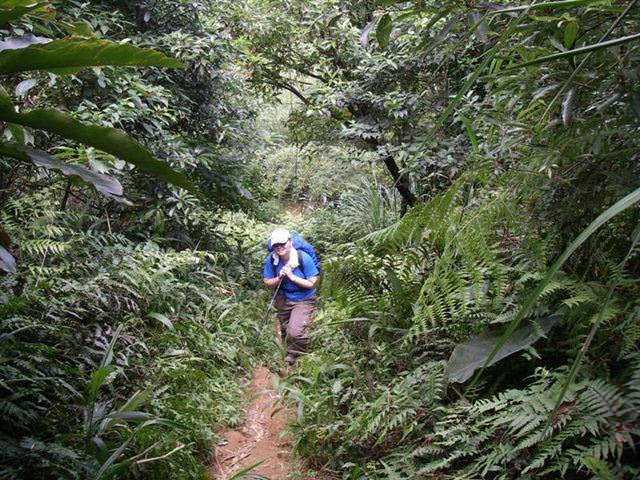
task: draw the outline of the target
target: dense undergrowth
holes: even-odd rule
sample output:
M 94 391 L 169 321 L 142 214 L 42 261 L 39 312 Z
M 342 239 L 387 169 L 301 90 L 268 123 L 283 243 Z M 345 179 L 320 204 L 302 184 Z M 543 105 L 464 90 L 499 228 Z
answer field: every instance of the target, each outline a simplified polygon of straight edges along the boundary
M 299 453 L 342 474 L 343 478 L 449 478 L 558 478 L 584 478 L 604 472 L 605 478 L 634 478 L 637 472 L 634 450 L 638 437 L 639 372 L 636 280 L 615 255 L 600 257 L 599 278 L 584 282 L 585 267 L 575 264 L 548 284 L 529 319 L 560 318 L 546 338 L 488 369 L 479 385 L 470 390 L 455 381 L 446 363 L 456 345 L 487 329 L 502 331 L 540 280 L 550 252 L 557 248 L 557 237 L 539 238 L 522 219 L 521 207 L 508 200 L 476 190 L 473 199 L 456 185 L 449 192 L 410 212 L 399 222 L 336 248 L 327 262 L 322 294 L 326 302 L 316 321 L 312 354 L 305 359 L 300 373 L 280 386 L 300 406 L 302 414 L 292 426 Z M 599 314 L 605 319 L 592 342 L 599 355 L 583 366 L 580 378 L 563 393 L 569 366 Z M 623 223 L 599 233 L 598 243 L 606 243 Z M 608 300 L 606 284 L 617 283 L 617 292 Z M 630 262 L 637 257 L 638 249 L 630 243 Z
M 450 1 L 381 2 L 248 0 L 215 3 L 164 0 L 149 2 L 1 1 L 0 112 L 3 128 L 0 155 L 0 478 L 204 478 L 217 427 L 241 421 L 239 383 L 257 361 L 278 367 L 278 347 L 261 329 L 268 293 L 260 286 L 265 239 L 272 226 L 283 225 L 302 233 L 319 250 L 323 271 L 311 350 L 294 375 L 279 382 L 287 401 L 297 404 L 298 418 L 291 425 L 297 453 L 329 474 L 347 479 L 480 478 L 637 478 L 640 425 L 639 158 L 640 80 L 637 2 L 573 0 L 484 6 Z M 108 42 L 120 53 L 103 62 L 76 53 L 79 44 L 94 54 Z M 122 129 L 146 147 L 141 151 L 113 127 Z M 73 119 L 92 124 L 83 136 Z M 503 342 L 510 355 L 496 355 L 498 342 Z M 51 117 L 71 127 L 60 131 Z
M 239 276 L 230 276 L 231 258 L 239 255 L 233 247 L 223 251 L 163 248 L 152 240 L 135 242 L 108 230 L 105 219 L 86 212 L 58 212 L 51 204 L 45 192 L 37 197 L 8 202 L 2 212 L 3 224 L 14 234 L 13 221 L 21 219 L 14 240 L 21 250 L 21 276 L 2 278 L 2 383 L 5 393 L 2 402 L 2 478 L 85 478 L 90 477 L 205 478 L 203 467 L 210 460 L 215 427 L 237 424 L 241 419 L 241 387 L 238 380 L 247 374 L 259 357 L 269 354 L 271 342 L 255 344 L 265 296 L 238 283 Z M 255 257 L 244 254 L 242 262 L 246 268 L 256 268 Z M 148 459 L 169 454 L 166 460 L 153 462 Z
M 455 2 L 400 2 L 387 7 L 349 4 L 339 14 L 319 4 L 307 11 L 281 1 L 291 21 L 252 28 L 254 53 L 264 59 L 279 59 L 303 78 L 298 82 L 286 70 L 264 61 L 263 74 L 302 92 L 300 109 L 317 122 L 305 139 L 332 145 L 330 132 L 369 153 L 373 151 L 394 179 L 392 196 L 371 177 L 365 188 L 346 188 L 328 210 L 312 215 L 307 232 L 324 250 L 323 305 L 313 337 L 313 353 L 304 360 L 300 373 L 279 385 L 298 406 L 299 418 L 292 426 L 298 453 L 344 478 L 638 478 L 637 448 L 639 435 L 638 266 L 638 93 L 638 48 L 636 43 L 615 49 L 599 43 L 610 37 L 624 43 L 637 37 L 638 6 L 633 2 L 555 2 L 484 8 Z M 398 196 L 408 211 L 401 219 L 378 215 L 388 211 Z M 259 32 L 261 27 L 282 41 L 278 52 Z M 493 357 L 500 340 L 511 355 Z M 289 58 L 281 52 L 305 52 Z
M 0 165 L 0 398 L 0 478 L 204 478 L 217 437 L 214 429 L 241 421 L 241 381 L 260 358 L 273 357 L 274 343 L 258 334 L 265 294 L 256 288 L 256 278 L 245 273 L 259 270 L 262 255 L 255 238 L 265 233 L 248 220 L 243 231 L 230 232 L 224 221 L 234 208 L 249 207 L 249 184 L 259 197 L 262 186 L 253 181 L 258 170 L 238 152 L 253 149 L 247 136 L 256 102 L 242 88 L 229 41 L 214 32 L 201 7 L 191 3 L 156 2 L 145 7 L 125 2 L 2 2 L 2 105 L 3 135 Z M 145 144 L 138 146 L 125 132 Z M 121 65 L 147 66 L 132 70 Z

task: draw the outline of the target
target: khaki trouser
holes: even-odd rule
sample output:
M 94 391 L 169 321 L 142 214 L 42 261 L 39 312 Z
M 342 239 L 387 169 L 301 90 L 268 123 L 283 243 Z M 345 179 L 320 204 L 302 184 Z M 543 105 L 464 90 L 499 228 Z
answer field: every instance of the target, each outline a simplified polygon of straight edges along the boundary
M 311 316 L 315 309 L 316 298 L 312 297 L 301 301 L 290 301 L 285 298 L 284 294 L 279 293 L 274 301 L 277 311 L 277 315 L 280 325 L 282 341 L 286 341 L 286 347 L 287 353 L 296 357 L 305 352 L 309 341 L 307 329 L 311 319 Z

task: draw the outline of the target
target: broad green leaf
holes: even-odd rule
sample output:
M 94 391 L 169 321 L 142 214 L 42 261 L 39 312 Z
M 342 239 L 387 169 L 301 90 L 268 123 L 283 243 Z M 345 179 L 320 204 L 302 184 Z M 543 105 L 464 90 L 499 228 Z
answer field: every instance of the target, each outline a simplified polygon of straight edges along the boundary
M 39 37 L 31 34 L 18 37 L 11 37 L 4 40 L 0 42 L 0 52 L 15 50 L 21 50 L 33 45 L 40 45 L 49 43 L 52 40 L 44 37 Z
M 107 420 L 113 420 L 115 424 L 118 420 L 122 420 L 126 422 L 139 422 L 147 420 L 153 418 L 152 414 L 146 412 L 136 411 L 125 411 L 121 412 L 116 412 L 108 414 L 104 418 Z
M 113 353 L 114 347 L 124 327 L 124 323 L 120 323 L 114 332 L 111 341 L 106 350 L 103 356 L 100 367 L 108 367 L 113 359 Z
M 124 405 L 118 409 L 119 412 L 123 412 L 132 411 L 140 407 L 149 400 L 153 392 L 153 390 L 149 387 L 144 390 L 140 390 L 136 391 Z
M 478 335 L 461 344 L 456 345 L 446 365 L 446 374 L 449 382 L 462 383 L 469 379 L 477 369 L 483 366 L 502 332 L 490 333 L 492 332 Z M 503 347 L 496 354 L 487 366 L 492 365 L 505 358 L 526 348 L 539 340 L 561 319 L 556 315 L 537 320 L 516 330 Z
M 141 48 L 128 44 L 95 39 L 72 38 L 54 40 L 46 44 L 32 45 L 18 49 L 0 51 L 0 74 L 5 74 L 36 70 L 48 70 L 66 68 L 79 68 L 91 66 L 120 65 L 129 66 L 152 66 L 182 68 L 183 64 L 177 60 L 166 56 L 159 52 L 149 49 Z
M 107 430 L 112 426 L 116 424 L 119 419 L 129 420 L 123 414 L 131 412 L 141 413 L 140 412 L 136 412 L 138 408 L 148 401 L 154 391 L 150 388 L 143 390 L 139 390 L 134 393 L 126 403 L 115 412 L 106 416 L 102 421 L 100 425 L 99 432 L 103 432 Z M 148 419 L 148 418 L 143 418 L 143 420 Z
M 95 370 L 92 374 L 90 382 L 87 386 L 85 399 L 88 404 L 92 404 L 95 400 L 101 387 L 103 386 L 110 373 L 113 371 L 113 367 L 109 366 L 101 367 Z
M 386 47 L 389 43 L 390 34 L 392 30 L 392 20 L 390 14 L 384 14 L 380 19 L 377 26 L 376 33 L 376 37 L 379 44 L 382 48 Z
M 72 24 L 65 24 L 65 29 L 70 35 L 82 37 L 87 37 L 89 38 L 94 36 L 94 32 L 92 30 L 90 25 L 85 21 L 77 21 Z
M 396 21 L 400 21 L 415 16 L 420 16 L 425 14 L 425 12 L 421 10 L 417 9 L 413 10 L 414 9 L 410 10 L 404 10 L 402 11 L 395 17 Z
M 564 30 L 564 36 L 563 40 L 565 48 L 571 48 L 577 35 L 578 31 L 578 26 L 576 22 L 568 22 Z
M 0 112 L 6 110 L 14 111 L 14 106 L 12 101 L 10 97 L 6 91 L 1 85 L 0 88 Z
M 129 205 L 133 204 L 123 196 L 123 188 L 119 181 L 115 178 L 105 174 L 97 172 L 80 165 L 67 163 L 45 152 L 14 144 L 0 144 L 0 153 L 15 158 L 32 162 L 36 166 L 59 171 L 65 175 L 78 177 L 90 184 L 98 191 L 107 197 L 112 198 L 117 201 Z
M 91 146 L 120 158 L 172 184 L 195 193 L 195 189 L 184 175 L 172 169 L 169 165 L 154 158 L 149 152 L 134 141 L 120 129 L 83 124 L 67 114 L 54 109 L 42 109 L 21 113 L 15 112 L 5 92 L 0 91 L 0 120 L 9 122 L 28 127 L 43 130 Z
M 39 2 L 32 0 L 15 0 L 13 1 L 4 1 L 0 2 L 0 24 L 6 24 L 6 23 L 19 18 L 30 12 L 34 12 L 40 9 L 45 8 L 49 5 L 47 2 Z
M 573 253 L 578 248 L 596 231 L 603 225 L 616 216 L 628 208 L 640 201 L 640 187 L 617 202 L 602 213 L 581 232 L 547 271 L 543 279 L 526 300 L 494 347 L 484 364 L 479 370 L 472 381 L 467 390 L 471 389 L 474 387 L 487 366 L 490 365 L 496 355 L 503 347 L 519 325 L 522 319 L 532 311 L 537 301 L 542 294 L 545 288 L 551 281 L 554 276 Z
M 22 7 L 27 6 L 31 6 L 40 2 L 37 0 L 0 0 L 0 9 L 8 9 L 17 7 L 22 6 Z
M 477 136 L 476 136 L 471 123 L 469 119 L 462 115 L 458 115 L 463 124 L 468 137 L 471 143 L 473 152 L 478 154 L 479 150 Z
M 16 274 L 17 272 L 15 260 L 14 258 L 4 247 L 0 245 L 0 269 L 4 271 L 9 273 Z
M 507 72 L 526 67 L 550 62 L 559 59 L 584 54 L 594 51 L 603 49 L 635 41 L 640 39 L 640 33 L 627 36 L 582 47 L 550 55 L 545 56 L 510 67 L 503 71 Z

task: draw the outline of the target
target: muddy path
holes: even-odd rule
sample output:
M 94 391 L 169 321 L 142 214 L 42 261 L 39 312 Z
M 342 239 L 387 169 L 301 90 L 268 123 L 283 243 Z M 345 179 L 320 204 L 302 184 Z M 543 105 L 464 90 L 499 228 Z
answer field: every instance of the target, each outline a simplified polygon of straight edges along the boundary
M 292 471 L 299 471 L 299 465 L 291 460 L 292 440 L 282 434 L 288 418 L 292 418 L 293 413 L 276 403 L 278 396 L 273 389 L 272 378 L 274 374 L 264 367 L 258 367 L 255 371 L 246 395 L 246 419 L 243 425 L 236 429 L 219 432 L 223 440 L 216 448 L 214 461 L 209 471 L 209 478 L 219 480 L 227 480 L 244 467 L 263 462 L 250 472 L 260 474 L 272 480 L 285 480 Z

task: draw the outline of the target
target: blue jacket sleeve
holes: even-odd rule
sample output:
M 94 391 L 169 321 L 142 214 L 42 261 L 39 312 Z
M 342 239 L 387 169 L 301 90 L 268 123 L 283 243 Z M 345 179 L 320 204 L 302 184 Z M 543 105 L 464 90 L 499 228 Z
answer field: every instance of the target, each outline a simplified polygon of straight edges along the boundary
M 263 269 L 263 278 L 272 279 L 270 278 L 275 278 L 277 275 L 275 266 L 273 264 L 271 254 L 269 254 L 266 259 L 265 262 Z

